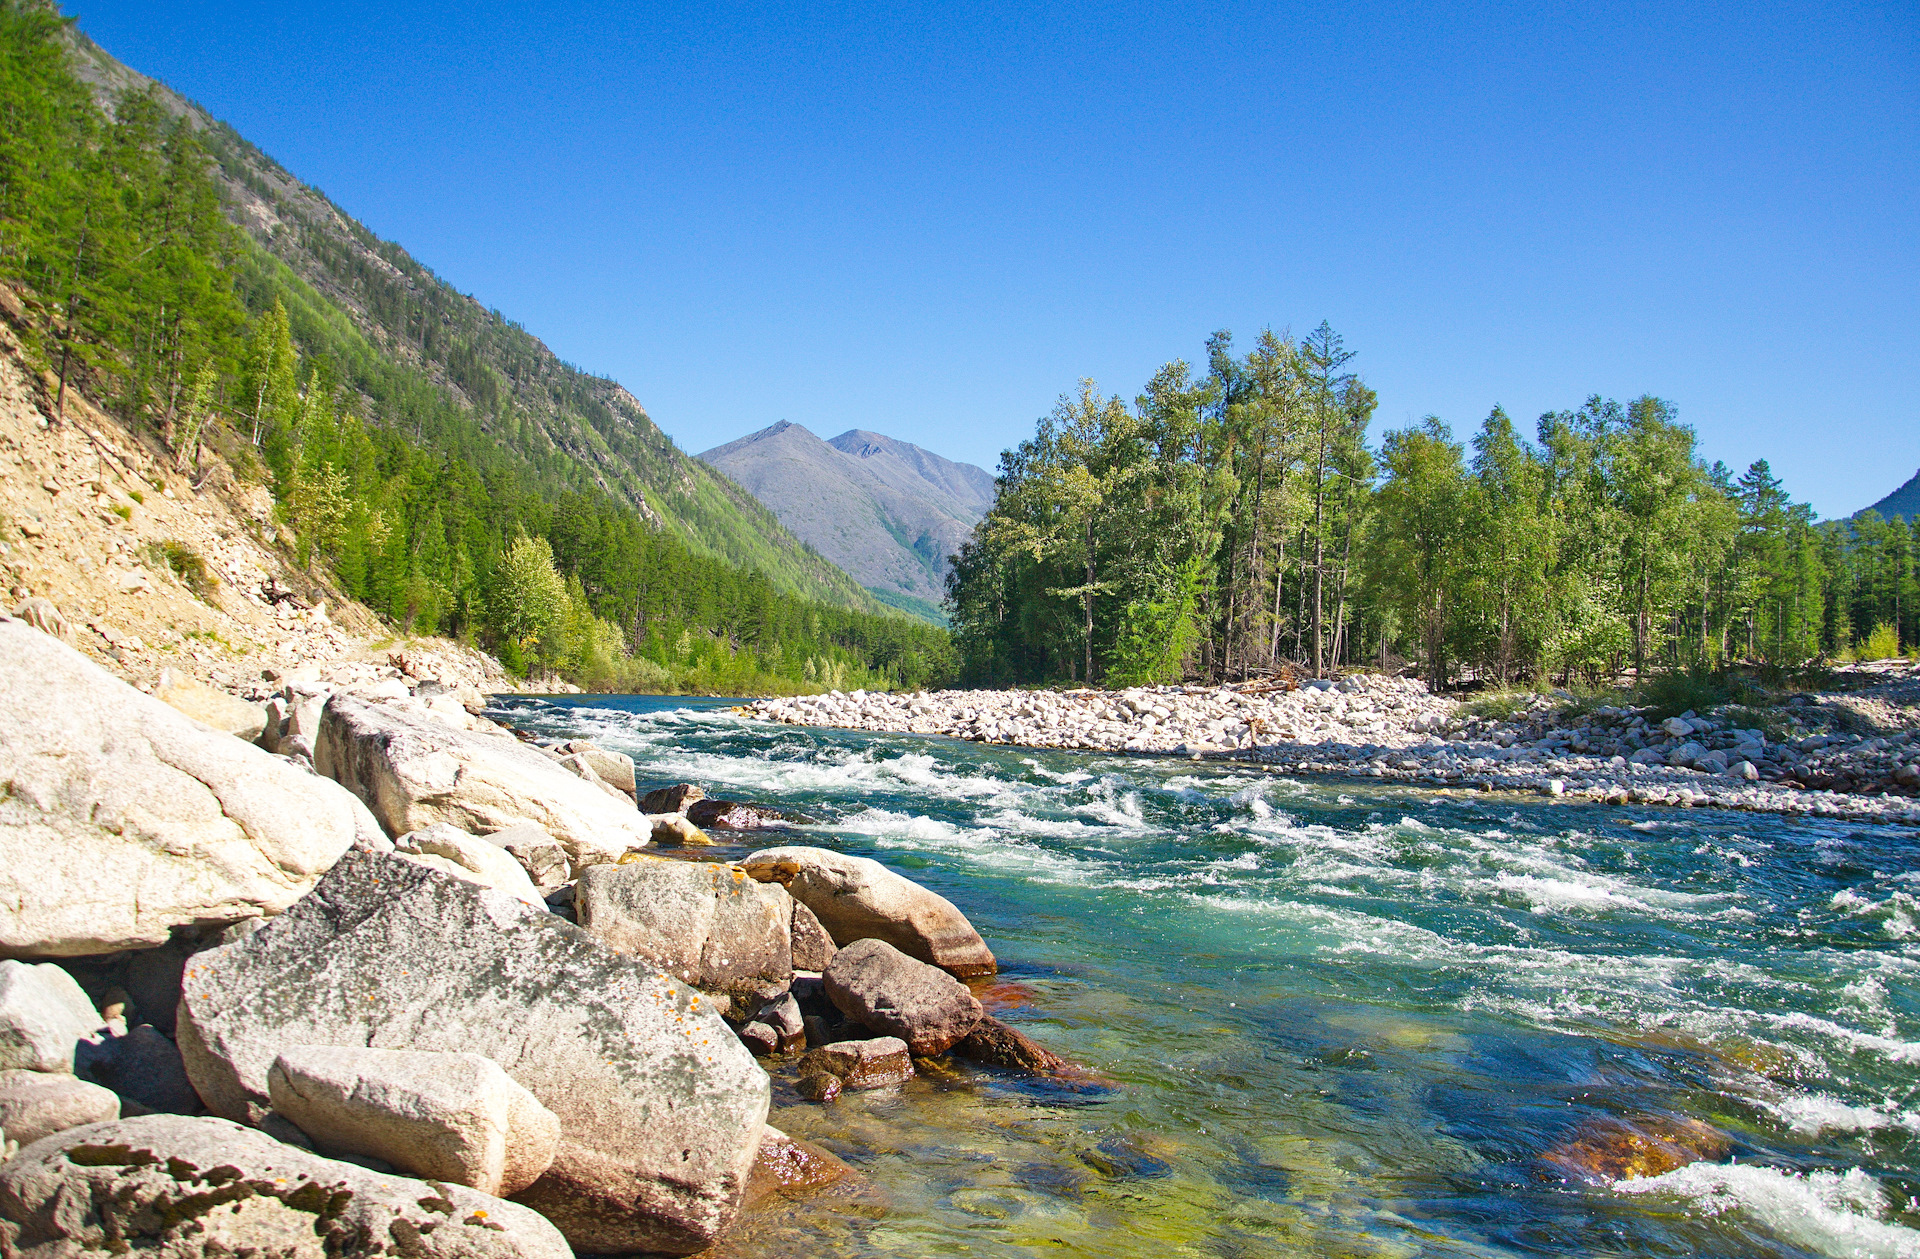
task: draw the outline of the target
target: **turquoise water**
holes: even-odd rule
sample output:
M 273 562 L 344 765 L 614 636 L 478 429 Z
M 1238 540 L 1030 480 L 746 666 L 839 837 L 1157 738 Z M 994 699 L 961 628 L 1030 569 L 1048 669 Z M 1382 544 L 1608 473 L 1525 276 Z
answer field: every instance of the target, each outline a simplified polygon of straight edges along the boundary
M 814 819 L 796 840 L 870 856 L 941 892 L 966 911 L 1002 960 L 1002 976 L 982 996 L 1033 1037 L 1103 1076 L 1105 1086 L 1059 1087 L 960 1065 L 924 1073 L 905 1087 L 811 1106 L 792 1093 L 791 1068 L 775 1064 L 775 1125 L 828 1146 L 876 1185 L 865 1198 L 800 1204 L 754 1221 L 727 1251 L 736 1255 L 1480 1256 L 1509 1255 L 1920 1256 L 1920 831 L 1714 811 L 1636 810 L 1269 775 L 1250 767 L 992 748 L 938 739 L 764 725 L 724 712 L 725 701 L 585 696 L 565 703 L 507 701 L 517 725 L 592 739 L 635 756 L 643 783 L 700 782 L 714 794 L 778 803 Z M 1710 1160 L 1618 1184 L 1582 1176 L 1565 1151 L 1621 1119 L 1656 1130 L 1696 1119 L 1715 1129 Z

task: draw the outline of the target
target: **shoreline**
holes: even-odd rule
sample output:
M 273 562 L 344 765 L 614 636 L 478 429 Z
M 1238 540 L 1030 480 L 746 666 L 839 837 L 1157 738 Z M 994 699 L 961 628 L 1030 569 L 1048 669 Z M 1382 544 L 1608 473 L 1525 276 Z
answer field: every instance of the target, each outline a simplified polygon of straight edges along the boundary
M 1604 707 L 1576 715 L 1559 711 L 1543 700 L 1508 721 L 1470 715 L 1456 699 L 1434 696 L 1417 680 L 1358 675 L 1288 691 L 1256 686 L 1134 688 L 1126 691 L 954 691 L 897 695 L 857 692 L 757 700 L 736 710 L 771 723 L 947 737 L 992 745 L 1264 766 L 1283 773 L 1488 793 L 1503 792 L 1601 804 L 1700 807 L 1920 826 L 1920 717 L 1903 694 L 1879 707 L 1914 724 L 1889 735 L 1827 733 L 1846 719 L 1835 696 L 1797 705 L 1787 732 L 1818 731 L 1776 740 L 1719 712 L 1649 721 L 1645 710 Z M 1834 790 L 1800 780 L 1830 774 L 1838 781 L 1878 782 L 1879 791 Z

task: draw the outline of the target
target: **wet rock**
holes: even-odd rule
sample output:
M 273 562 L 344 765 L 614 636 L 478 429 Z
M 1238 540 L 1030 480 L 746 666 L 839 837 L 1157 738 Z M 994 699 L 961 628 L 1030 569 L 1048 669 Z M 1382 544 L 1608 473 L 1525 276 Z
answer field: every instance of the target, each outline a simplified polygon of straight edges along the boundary
M 109 1036 L 82 1043 L 77 1057 L 78 1074 L 113 1091 L 123 1100 L 129 1113 L 199 1114 L 205 1109 L 185 1070 L 183 1058 L 175 1042 L 150 1025 L 140 1023 L 119 1036 Z
M 780 1051 L 780 1035 L 769 1025 L 755 1020 L 741 1026 L 737 1032 L 738 1037 L 756 1057 L 767 1057 Z
M 539 824 L 564 848 L 575 867 L 618 858 L 623 852 L 648 844 L 652 828 L 633 811 L 532 748 L 499 736 L 457 730 L 394 705 L 375 705 L 341 694 L 327 703 L 314 753 L 315 768 L 358 794 L 389 832 L 398 836 L 443 822 L 470 834 L 495 833 L 523 820 Z
M 832 938 L 810 908 L 796 900 L 794 904 L 791 938 L 791 948 L 794 969 L 822 973 L 831 962 L 837 948 Z
M 296 1124 L 327 1156 L 358 1155 L 380 1159 L 409 1175 L 461 1184 L 495 1196 L 510 1196 L 532 1185 L 552 1162 L 560 1133 L 559 1119 L 490 1059 L 469 1053 L 436 1053 L 350 1047 L 302 1046 L 284 1049 L 268 1072 L 269 1090 L 275 1112 Z
M 53 963 L 30 964 L 14 960 L 0 961 L 0 1069 L 20 1069 L 44 1072 L 72 1073 L 78 1044 L 101 1028 L 103 1021 L 84 991 L 68 972 Z
M 827 996 L 844 1015 L 883 1037 L 900 1037 L 918 1057 L 943 1053 L 972 1030 L 984 1013 L 967 987 L 941 970 L 910 957 L 880 939 L 864 939 L 842 948 L 824 975 Z
M 215 732 L 118 680 L 73 650 L 17 621 L 0 622 L 0 780 L 11 787 L 0 801 L 0 954 L 41 957 L 85 956 L 164 944 L 174 927 L 217 924 L 279 912 L 305 893 L 356 839 L 358 812 L 339 788 L 243 741 Z
M 779 887 L 757 883 L 735 866 L 639 856 L 637 860 L 585 869 L 575 885 L 574 904 L 577 924 L 616 952 L 639 958 L 702 991 L 735 998 L 748 1016 L 770 997 L 786 990 L 792 975 L 790 936 L 792 901 Z
M 825 1074 L 837 1078 L 844 1088 L 856 1091 L 886 1087 L 901 1083 L 913 1076 L 914 1070 L 907 1043 L 892 1035 L 862 1040 L 845 1040 L 810 1050 L 799 1063 L 799 1073 L 803 1077 Z
M 791 1136 L 769 1124 L 765 1132 L 750 1175 L 745 1204 L 750 1209 L 776 1194 L 798 1196 L 852 1179 L 860 1179 L 859 1173 L 839 1158 L 815 1143 Z
M 1726 1134 L 1695 1118 L 1660 1115 L 1642 1115 L 1629 1118 L 1605 1117 L 1588 1120 L 1567 1140 L 1543 1155 L 1543 1161 L 1567 1175 L 1594 1183 L 1606 1184 L 1625 1179 L 1660 1175 L 1697 1161 L 1723 1159 L 1732 1144 Z
M 769 1101 L 770 1081 L 705 1000 L 681 981 L 641 968 L 577 928 L 517 900 L 388 855 L 354 853 L 343 859 L 306 900 L 250 937 L 193 958 L 181 1007 L 180 1040 L 193 1081 L 212 1111 L 238 1120 L 257 1116 L 269 1103 L 268 1070 L 288 1045 L 330 1045 L 477 1053 L 493 1060 L 559 1118 L 562 1132 L 552 1166 L 516 1199 L 552 1219 L 581 1252 L 690 1252 L 712 1244 L 734 1217 Z
M 172 669 L 163 669 L 153 691 L 154 696 L 183 714 L 214 729 L 250 741 L 260 737 L 266 722 L 266 711 L 262 706 L 250 703 Z
M 0 1167 L 0 1245 L 11 1255 L 98 1259 L 130 1252 L 164 1257 L 270 1255 L 280 1259 L 359 1259 L 403 1254 L 425 1259 L 571 1259 L 572 1252 L 555 1227 L 532 1210 L 459 1186 L 383 1175 L 306 1152 L 222 1119 L 148 1116 L 84 1126 L 37 1142 Z
M 835 1099 L 842 1093 L 844 1086 L 839 1077 L 822 1071 L 800 1076 L 796 1084 L 796 1092 L 802 1097 L 811 1101 L 824 1103 Z
M 706 791 L 697 785 L 683 783 L 667 787 L 653 789 L 640 798 L 638 806 L 640 812 L 651 815 L 671 813 L 684 813 L 691 804 L 706 798 Z
M 707 847 L 713 845 L 713 840 L 688 818 L 679 814 L 667 813 L 646 818 L 651 825 L 651 834 L 655 844 L 670 847 Z
M 1014 1028 L 989 1015 L 984 1015 L 971 1031 L 953 1046 L 953 1052 L 960 1056 L 990 1065 L 1038 1074 L 1060 1074 L 1074 1070 L 1071 1063 L 1036 1043 Z
M 685 810 L 688 820 L 707 829 L 742 831 L 784 827 L 790 824 L 788 818 L 780 811 L 769 806 L 736 801 L 705 798 L 689 803 Z
M 69 1075 L 29 1070 L 0 1070 L 0 1131 L 5 1132 L 5 1139 L 24 1147 L 53 1134 L 84 1125 L 120 1118 L 120 1100 L 109 1090 Z
M 969 921 L 949 901 L 872 861 L 815 847 L 789 846 L 756 851 L 740 862 L 753 877 L 764 882 L 778 882 L 813 912 L 835 943 L 843 947 L 862 939 L 881 939 L 907 955 L 962 977 L 993 973 L 997 967 L 993 955 Z

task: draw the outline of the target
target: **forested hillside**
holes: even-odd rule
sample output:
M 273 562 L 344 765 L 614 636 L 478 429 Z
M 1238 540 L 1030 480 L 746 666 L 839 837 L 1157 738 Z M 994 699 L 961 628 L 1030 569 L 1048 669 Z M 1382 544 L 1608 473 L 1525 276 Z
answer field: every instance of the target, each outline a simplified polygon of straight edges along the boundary
M 940 675 L 947 646 L 939 631 L 880 611 L 867 593 L 789 534 L 747 494 L 674 448 L 623 389 L 563 365 L 532 336 L 446 287 L 395 246 L 379 242 L 228 129 L 105 56 L 42 4 L 4 0 L 0 15 L 0 278 L 18 287 L 31 313 L 30 348 L 47 371 L 53 407 L 77 383 L 190 465 L 209 447 L 271 486 L 301 563 L 329 566 L 346 589 L 404 628 L 477 637 L 514 666 L 559 670 L 594 684 L 729 689 L 921 681 Z
M 1159 371 L 1130 407 L 1084 380 L 1001 464 L 999 501 L 966 548 L 949 587 L 966 674 L 978 682 L 1088 677 L 1113 683 L 1241 675 L 1292 663 L 1311 670 L 1415 661 L 1432 682 L 1609 679 L 1628 669 L 1716 668 L 1737 660 L 1794 667 L 1818 657 L 1883 656 L 1920 641 L 1920 578 L 1910 524 L 1869 511 L 1848 522 L 1818 522 L 1761 460 L 1739 475 L 1697 457 L 1695 437 L 1669 404 L 1648 395 L 1625 405 L 1594 397 L 1577 409 L 1540 416 L 1533 441 L 1497 406 L 1466 443 L 1435 418 L 1365 443 L 1375 396 L 1349 367 L 1353 355 L 1325 323 L 1302 340 L 1266 333 L 1242 356 L 1224 331 L 1211 339 L 1204 375 L 1177 360 Z

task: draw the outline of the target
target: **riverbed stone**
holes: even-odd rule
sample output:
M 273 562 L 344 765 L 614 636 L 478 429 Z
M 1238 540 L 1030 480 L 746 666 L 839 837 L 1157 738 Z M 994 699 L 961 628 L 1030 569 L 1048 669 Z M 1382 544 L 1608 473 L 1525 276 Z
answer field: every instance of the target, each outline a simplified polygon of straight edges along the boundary
M 1072 1063 L 1038 1044 L 1013 1027 L 990 1015 L 984 1015 L 969 1033 L 954 1045 L 952 1052 L 961 1057 L 1006 1069 L 1046 1075 L 1060 1074 L 1072 1070 Z
M 578 925 L 615 951 L 641 959 L 702 991 L 734 999 L 741 1016 L 750 1016 L 766 999 L 785 991 L 792 977 L 791 940 L 792 900 L 781 887 L 756 882 L 737 866 L 636 855 L 636 860 L 584 869 L 575 887 L 574 908 Z
M 632 758 L 626 754 L 603 748 L 586 739 L 574 739 L 561 744 L 556 750 L 564 756 L 578 756 L 601 781 L 619 791 L 631 800 L 636 798 L 636 783 L 635 764 Z
M 1711 1125 L 1691 1117 L 1652 1114 L 1627 1117 L 1603 1116 L 1584 1121 L 1568 1138 L 1542 1156 L 1547 1164 L 1577 1179 L 1600 1184 L 1640 1177 L 1657 1176 L 1697 1161 L 1722 1159 L 1731 1147 L 1731 1138 Z
M 181 1043 L 193 1081 L 213 1112 L 239 1120 L 257 1119 L 270 1102 L 268 1071 L 289 1045 L 326 1045 L 477 1053 L 491 1059 L 560 1119 L 561 1133 L 553 1164 L 516 1198 L 555 1221 L 578 1251 L 688 1253 L 713 1244 L 734 1217 L 769 1101 L 769 1079 L 697 989 L 616 952 L 579 929 L 517 899 L 387 855 L 354 853 L 343 859 L 308 898 L 246 939 L 196 956 L 188 968 L 180 1015 Z
M 505 892 L 540 908 L 545 908 L 544 898 L 520 863 L 505 848 L 459 830 L 444 822 L 395 838 L 395 851 L 409 859 L 463 879 Z
M 984 1014 L 980 1003 L 963 984 L 939 969 L 908 956 L 881 939 L 861 939 L 841 949 L 823 976 L 827 996 L 843 1014 L 880 1036 L 900 1037 L 917 1057 L 943 1053 L 972 1030 Z
M 0 780 L 10 787 L 0 799 L 0 957 L 72 957 L 164 944 L 174 927 L 216 925 L 280 911 L 304 894 L 357 838 L 356 813 L 340 788 L 239 739 L 214 731 L 110 675 L 81 654 L 19 621 L 0 621 Z
M 651 829 L 639 815 L 598 785 L 587 783 L 539 751 L 507 737 L 455 729 L 396 705 L 376 704 L 338 694 L 327 703 L 314 751 L 314 767 L 361 797 L 390 834 L 399 835 L 445 822 L 469 834 L 493 833 L 525 820 L 539 824 L 562 846 L 576 866 L 611 860 L 650 841 Z
M 704 788 L 694 784 L 681 783 L 648 791 L 639 801 L 638 806 L 640 812 L 652 815 L 671 813 L 684 813 L 691 804 L 707 797 Z
M 519 822 L 507 828 L 481 836 L 485 841 L 502 849 L 515 859 L 537 888 L 545 892 L 566 882 L 572 877 L 572 865 L 565 851 L 543 828 L 532 822 Z
M 360 1155 L 381 1159 L 408 1175 L 460 1184 L 497 1196 L 510 1196 L 532 1185 L 552 1162 L 560 1133 L 559 1119 L 491 1060 L 476 1054 L 329 1046 L 296 1046 L 281 1051 L 268 1073 L 273 1110 L 296 1125 L 327 1156 Z
M 790 824 L 786 816 L 779 810 L 771 806 L 739 801 L 705 798 L 688 804 L 685 810 L 687 818 L 697 825 L 710 829 L 740 831 L 785 827 Z
M 65 1074 L 28 1070 L 0 1070 L 0 1131 L 4 1131 L 6 1140 L 25 1146 L 66 1129 L 119 1118 L 121 1100 L 110 1090 Z
M 802 1076 L 825 1074 L 837 1077 L 844 1088 L 855 1091 L 887 1087 L 903 1082 L 915 1074 L 907 1043 L 894 1035 L 867 1039 L 841 1041 L 811 1050 L 800 1060 L 799 1071 Z
M 664 847 L 711 847 L 714 841 L 697 825 L 685 815 L 673 812 L 649 816 L 646 820 L 650 823 L 652 842 Z
M 774 1195 L 797 1196 L 836 1184 L 863 1179 L 850 1165 L 815 1143 L 794 1136 L 768 1125 L 755 1159 L 746 1194 L 746 1205 L 750 1208 Z
M 72 1073 L 78 1043 L 96 1033 L 105 1023 L 82 988 L 66 970 L 53 963 L 30 964 L 15 960 L 0 961 L 0 1069 L 21 1069 L 48 1072 Z
M 756 880 L 781 883 L 797 901 L 808 906 L 837 945 L 843 948 L 861 939 L 881 939 L 902 952 L 962 978 L 993 973 L 998 968 L 992 953 L 967 918 L 947 899 L 887 869 L 877 861 L 816 847 L 788 846 L 759 850 L 740 862 Z
M 430 1183 L 328 1160 L 227 1120 L 207 1117 L 144 1116 L 78 1127 L 35 1142 L 0 1167 L 0 1252 L 36 1259 L 99 1259 L 128 1253 L 173 1259 L 225 1256 L 273 1256 L 277 1259 L 360 1259 L 404 1255 L 420 1259 L 570 1259 L 572 1253 L 558 1229 L 533 1210 L 452 1183 Z

